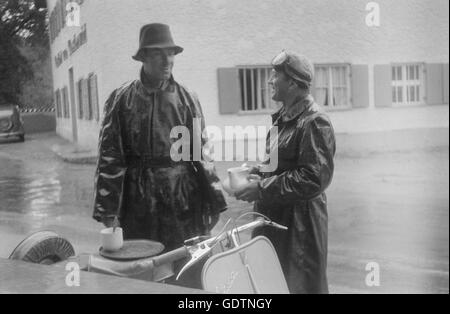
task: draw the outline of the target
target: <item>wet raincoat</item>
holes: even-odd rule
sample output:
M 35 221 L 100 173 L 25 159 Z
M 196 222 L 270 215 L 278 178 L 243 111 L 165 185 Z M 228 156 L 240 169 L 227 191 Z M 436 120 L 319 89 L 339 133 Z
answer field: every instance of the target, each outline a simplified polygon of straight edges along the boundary
M 274 126 L 278 127 L 278 142 L 270 142 L 269 137 L 267 143 L 268 147 L 277 143 L 278 149 L 278 166 L 274 172 L 263 174 L 264 178 L 260 184 L 260 198 L 255 204 L 255 210 L 260 212 L 277 222 L 288 227 L 288 231 L 284 231 L 267 227 L 256 230 L 253 235 L 265 235 L 271 240 L 275 247 L 291 293 L 328 293 L 328 288 L 326 272 L 327 260 L 327 205 L 326 196 L 324 192 L 331 182 L 334 168 L 333 158 L 335 153 L 335 137 L 331 122 L 311 96 L 304 98 L 298 98 L 287 111 L 284 107 L 272 116 Z
M 124 85 L 113 92 L 105 104 L 104 117 L 99 139 L 99 154 L 95 179 L 95 197 L 93 217 L 100 222 L 105 217 L 118 216 L 124 233 L 124 238 L 142 238 L 155 240 L 165 244 L 166 251 L 182 246 L 184 240 L 197 235 L 207 234 L 217 221 L 220 213 L 226 206 L 213 165 L 200 158 L 195 159 L 194 144 L 194 137 L 198 135 L 200 146 L 206 145 L 206 139 L 195 133 L 194 123 L 199 122 L 199 131 L 204 129 L 204 121 L 200 104 L 195 96 L 171 78 L 161 89 L 149 89 L 145 83 L 145 77 L 141 70 L 141 79 Z M 174 161 L 171 157 L 171 146 L 180 138 L 179 134 L 173 137 L 170 132 L 174 126 L 185 127 L 189 132 L 187 137 L 189 161 Z

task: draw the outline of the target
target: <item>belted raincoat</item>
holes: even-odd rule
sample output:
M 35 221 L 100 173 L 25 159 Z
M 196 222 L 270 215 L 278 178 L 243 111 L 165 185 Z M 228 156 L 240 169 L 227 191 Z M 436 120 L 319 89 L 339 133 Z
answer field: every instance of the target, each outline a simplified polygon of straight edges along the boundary
M 328 117 L 314 101 L 312 96 L 297 99 L 289 109 L 282 108 L 272 116 L 273 126 L 278 128 L 277 141 L 272 140 L 268 137 L 267 146 L 272 152 L 276 151 L 273 145 L 277 145 L 278 153 L 278 164 L 275 171 L 263 174 L 263 179 L 260 183 L 260 198 L 255 204 L 255 210 L 266 215 L 278 223 L 289 227 L 287 231 L 265 227 L 255 230 L 254 235 L 265 235 L 271 240 L 276 250 L 291 293 L 328 293 L 328 288 L 326 271 L 327 261 L 327 231 L 328 225 L 326 196 L 324 192 L 331 182 L 334 168 L 335 140 L 333 128 Z
M 200 103 L 196 97 L 171 78 L 161 89 L 149 89 L 145 83 L 145 77 L 141 70 L 141 79 L 128 83 L 115 90 L 106 101 L 103 120 L 99 140 L 99 153 L 95 181 L 95 196 L 93 217 L 100 222 L 103 217 L 118 217 L 124 232 L 124 237 L 128 239 L 137 238 L 151 239 L 163 243 L 168 251 L 180 247 L 185 239 L 198 235 L 207 234 L 217 221 L 221 210 L 225 209 L 226 205 L 213 164 L 202 158 L 201 150 L 208 142 L 200 134 L 205 125 Z M 188 159 L 179 160 L 181 150 L 180 145 L 187 153 Z M 185 137 L 180 140 L 180 133 Z

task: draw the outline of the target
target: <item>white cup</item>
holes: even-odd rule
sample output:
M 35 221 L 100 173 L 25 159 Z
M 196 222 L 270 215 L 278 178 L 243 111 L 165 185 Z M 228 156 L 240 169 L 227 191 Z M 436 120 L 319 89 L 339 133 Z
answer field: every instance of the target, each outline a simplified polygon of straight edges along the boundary
M 248 177 L 249 175 L 250 168 L 246 167 L 235 167 L 237 168 L 232 168 L 228 169 L 229 180 L 230 182 L 230 187 L 233 189 L 237 189 L 249 183 Z
M 106 251 L 116 251 L 122 248 L 123 244 L 123 233 L 122 228 L 118 227 L 116 227 L 114 232 L 114 228 L 110 227 L 112 228 L 106 228 L 101 230 L 101 241 L 102 249 Z

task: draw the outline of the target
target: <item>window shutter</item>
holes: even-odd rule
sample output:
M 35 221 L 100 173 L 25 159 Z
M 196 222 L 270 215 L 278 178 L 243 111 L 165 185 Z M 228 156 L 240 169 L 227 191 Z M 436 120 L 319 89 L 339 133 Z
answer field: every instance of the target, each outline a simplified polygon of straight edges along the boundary
M 82 96 L 83 102 L 83 107 L 84 119 L 88 120 L 89 118 L 89 105 L 88 86 L 88 80 L 86 79 L 82 79 L 82 90 L 83 98 Z
M 80 89 L 81 85 L 81 81 L 79 79 L 76 83 L 76 91 L 77 105 L 78 119 L 82 119 L 83 115 L 82 105 Z
M 58 89 L 57 91 L 58 95 L 57 93 L 58 98 L 57 99 L 59 106 L 60 118 L 63 118 L 64 116 L 64 108 L 63 104 L 62 95 L 63 90 L 62 89 Z
M 384 65 L 374 65 L 374 79 L 375 101 L 375 107 L 388 107 L 392 106 L 392 84 L 391 69 L 391 65 L 388 64 Z
M 448 63 L 443 65 L 443 103 L 445 104 L 449 104 L 449 65 Z
M 57 95 L 58 91 L 56 90 L 54 93 L 54 106 L 56 117 L 59 117 L 58 113 L 59 109 L 58 111 L 58 106 Z
M 63 92 L 62 88 L 58 90 L 58 97 L 61 110 L 61 118 L 64 118 L 64 107 Z
M 231 114 L 239 112 L 241 108 L 241 91 L 239 77 L 239 72 L 238 68 L 218 68 L 218 80 L 219 102 L 219 108 L 221 114 Z
M 352 105 L 355 108 L 364 108 L 369 106 L 369 76 L 368 65 L 351 65 L 351 83 Z
M 97 79 L 97 75 L 95 73 L 92 78 L 92 86 L 93 100 L 94 118 L 98 122 L 100 117 L 99 110 L 98 91 Z
M 55 102 L 56 106 L 55 111 L 56 109 L 56 115 L 59 119 L 62 115 L 61 114 L 61 110 L 60 95 L 60 91 L 58 88 L 55 93 Z
M 71 117 L 70 108 L 69 97 L 68 88 L 66 85 L 64 88 L 65 105 L 65 107 L 66 117 L 69 118 Z
M 93 118 L 94 101 L 93 100 L 93 83 L 92 85 L 93 79 L 93 74 L 89 74 L 88 79 L 88 104 L 89 110 L 88 114 L 89 116 L 89 120 L 92 120 Z
M 444 96 L 443 89 L 443 64 L 426 64 L 426 75 L 425 79 L 426 85 L 426 104 L 431 105 L 440 104 L 444 104 L 443 94 Z
M 89 92 L 90 110 L 91 110 L 90 114 L 90 118 L 98 121 L 97 100 L 97 94 L 96 87 L 97 89 L 96 82 L 96 75 L 92 73 L 89 77 Z
M 62 117 L 65 118 L 66 116 L 66 112 L 64 96 L 64 88 L 65 87 L 61 88 L 60 92 L 61 96 L 61 105 L 62 111 L 61 109 L 62 115 Z
M 70 118 L 69 101 L 68 89 L 66 85 L 63 90 L 64 92 L 64 111 L 65 115 L 63 115 L 67 118 Z

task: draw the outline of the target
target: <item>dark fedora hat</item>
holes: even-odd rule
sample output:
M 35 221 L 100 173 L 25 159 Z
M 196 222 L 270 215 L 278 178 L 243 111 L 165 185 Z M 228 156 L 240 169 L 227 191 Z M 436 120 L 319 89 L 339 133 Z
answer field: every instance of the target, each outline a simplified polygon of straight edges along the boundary
M 157 23 L 151 23 L 143 26 L 140 31 L 139 44 L 139 48 L 135 55 L 131 58 L 138 61 L 142 61 L 142 52 L 144 49 L 155 48 L 172 48 L 175 50 L 175 54 L 180 54 L 183 50 L 183 48 L 175 44 L 172 37 L 169 26 L 165 24 Z

